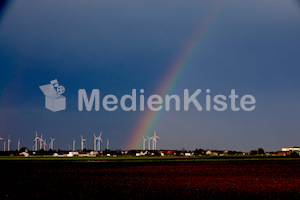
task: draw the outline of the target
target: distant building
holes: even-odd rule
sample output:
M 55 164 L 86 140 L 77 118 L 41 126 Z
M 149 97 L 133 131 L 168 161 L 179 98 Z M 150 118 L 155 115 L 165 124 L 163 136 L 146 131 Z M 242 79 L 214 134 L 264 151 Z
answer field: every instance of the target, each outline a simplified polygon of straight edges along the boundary
M 186 156 L 190 157 L 191 155 L 191 153 L 185 153 L 185 157 Z
M 285 156 L 290 155 L 290 151 L 278 151 L 277 150 L 276 155 L 281 156 Z
M 282 148 L 282 151 L 286 151 L 299 152 L 300 151 L 300 147 L 293 147 L 291 148 Z
M 219 152 L 215 151 L 208 151 L 207 150 L 206 155 L 213 156 L 219 156 Z
M 29 157 L 29 153 L 27 152 L 23 152 L 19 154 L 20 156 Z

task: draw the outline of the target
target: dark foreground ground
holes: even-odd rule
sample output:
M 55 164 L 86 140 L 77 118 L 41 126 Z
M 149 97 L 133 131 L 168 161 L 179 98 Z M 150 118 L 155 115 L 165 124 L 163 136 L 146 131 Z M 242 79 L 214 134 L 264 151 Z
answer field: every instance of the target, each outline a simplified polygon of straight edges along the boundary
M 95 160 L 91 162 L 38 160 L 12 160 L 0 161 L 1 168 L 0 195 L 0 199 L 162 199 L 160 198 L 169 199 L 300 199 L 300 160 L 261 160 L 196 161 L 140 162 L 119 162 L 103 161 L 99 162 Z

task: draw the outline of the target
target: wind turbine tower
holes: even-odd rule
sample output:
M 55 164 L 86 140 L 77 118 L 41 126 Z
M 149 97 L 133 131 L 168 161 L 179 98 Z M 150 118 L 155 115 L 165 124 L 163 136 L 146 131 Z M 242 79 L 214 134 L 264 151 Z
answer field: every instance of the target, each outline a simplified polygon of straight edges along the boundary
M 11 144 L 10 136 L 8 136 L 8 145 L 7 145 L 8 147 L 8 151 L 10 151 L 10 142 Z
M 0 140 L 3 140 L 3 138 L 0 138 Z
M 18 144 L 18 151 L 20 151 L 20 139 L 19 137 Z
M 46 139 L 44 139 L 43 142 L 43 149 L 46 150 L 47 142 L 46 144 Z
M 96 150 L 100 151 L 101 150 L 100 146 L 101 148 L 100 144 L 101 146 L 100 142 L 103 142 L 102 137 L 101 139 L 102 133 L 101 131 L 100 134 L 98 137 L 95 138 L 98 140 L 98 149 Z
M 143 149 L 145 152 L 145 143 L 147 140 L 147 138 L 143 137 Z
M 73 139 L 73 153 L 75 150 L 75 144 L 76 142 L 74 138 Z
M 81 134 L 81 151 L 83 151 L 84 147 L 84 141 L 86 141 L 86 138 L 85 140 Z
M 94 151 L 98 150 L 96 148 L 97 137 L 95 136 L 95 132 L 93 135 L 94 137 L 94 141 L 93 139 L 94 145 Z
M 150 141 L 151 143 L 152 136 L 150 139 L 147 135 L 148 143 L 148 150 L 151 150 Z
M 107 139 L 107 151 L 109 148 L 109 139 Z
M 39 139 L 40 145 L 40 149 L 42 149 L 43 145 L 42 147 L 44 140 L 42 139 L 43 135 L 42 133 L 41 136 Z

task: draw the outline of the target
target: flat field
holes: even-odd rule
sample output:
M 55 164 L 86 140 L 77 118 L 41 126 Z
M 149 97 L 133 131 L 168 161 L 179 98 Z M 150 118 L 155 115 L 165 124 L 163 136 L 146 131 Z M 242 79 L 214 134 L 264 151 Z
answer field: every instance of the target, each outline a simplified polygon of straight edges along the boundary
M 179 157 L 161 158 L 90 158 L 18 158 L 0 158 L 1 170 L 0 199 L 124 199 L 197 199 L 259 199 L 300 199 L 300 159 L 278 158 L 208 158 L 185 158 Z

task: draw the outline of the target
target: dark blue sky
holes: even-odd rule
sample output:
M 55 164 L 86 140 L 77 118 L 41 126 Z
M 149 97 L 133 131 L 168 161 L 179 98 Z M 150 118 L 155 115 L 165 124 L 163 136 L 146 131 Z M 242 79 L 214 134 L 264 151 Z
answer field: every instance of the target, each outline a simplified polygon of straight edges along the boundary
M 81 134 L 87 138 L 86 147 L 92 148 L 92 133 L 102 131 L 104 140 L 109 137 L 112 149 L 123 149 L 143 112 L 126 112 L 119 110 L 115 112 L 77 112 L 77 92 L 81 87 L 89 91 L 97 87 L 104 94 L 114 94 L 118 96 L 129 93 L 133 88 L 146 90 L 145 95 L 155 93 L 161 82 L 168 72 L 171 64 L 180 53 L 212 7 L 222 2 L 222 8 L 209 28 L 202 44 L 196 49 L 189 65 L 181 76 L 173 92 L 181 95 L 184 89 L 211 89 L 213 94 L 228 94 L 232 88 L 242 95 L 253 94 L 257 101 L 255 111 L 251 112 L 200 112 L 193 110 L 186 112 L 164 112 L 155 129 L 160 137 L 157 148 L 192 149 L 201 148 L 243 150 L 247 151 L 261 147 L 267 150 L 279 150 L 283 147 L 299 145 L 300 98 L 300 58 L 300 8 L 297 1 L 231 1 L 163 0 L 145 1 L 119 0 L 93 1 L 83 2 L 78 0 L 66 1 L 50 1 L 29 0 L 25 1 L 12 1 L 0 15 L 0 136 L 6 138 L 10 133 L 12 140 L 12 147 L 16 149 L 16 143 L 19 137 L 23 146 L 32 147 L 35 129 L 48 137 L 56 137 L 55 148 L 66 149 L 75 137 L 79 149 L 79 139 Z M 44 96 L 38 88 L 55 78 L 66 87 L 67 111 L 52 113 L 44 108 Z M 1 140 L 0 149 L 4 148 Z

